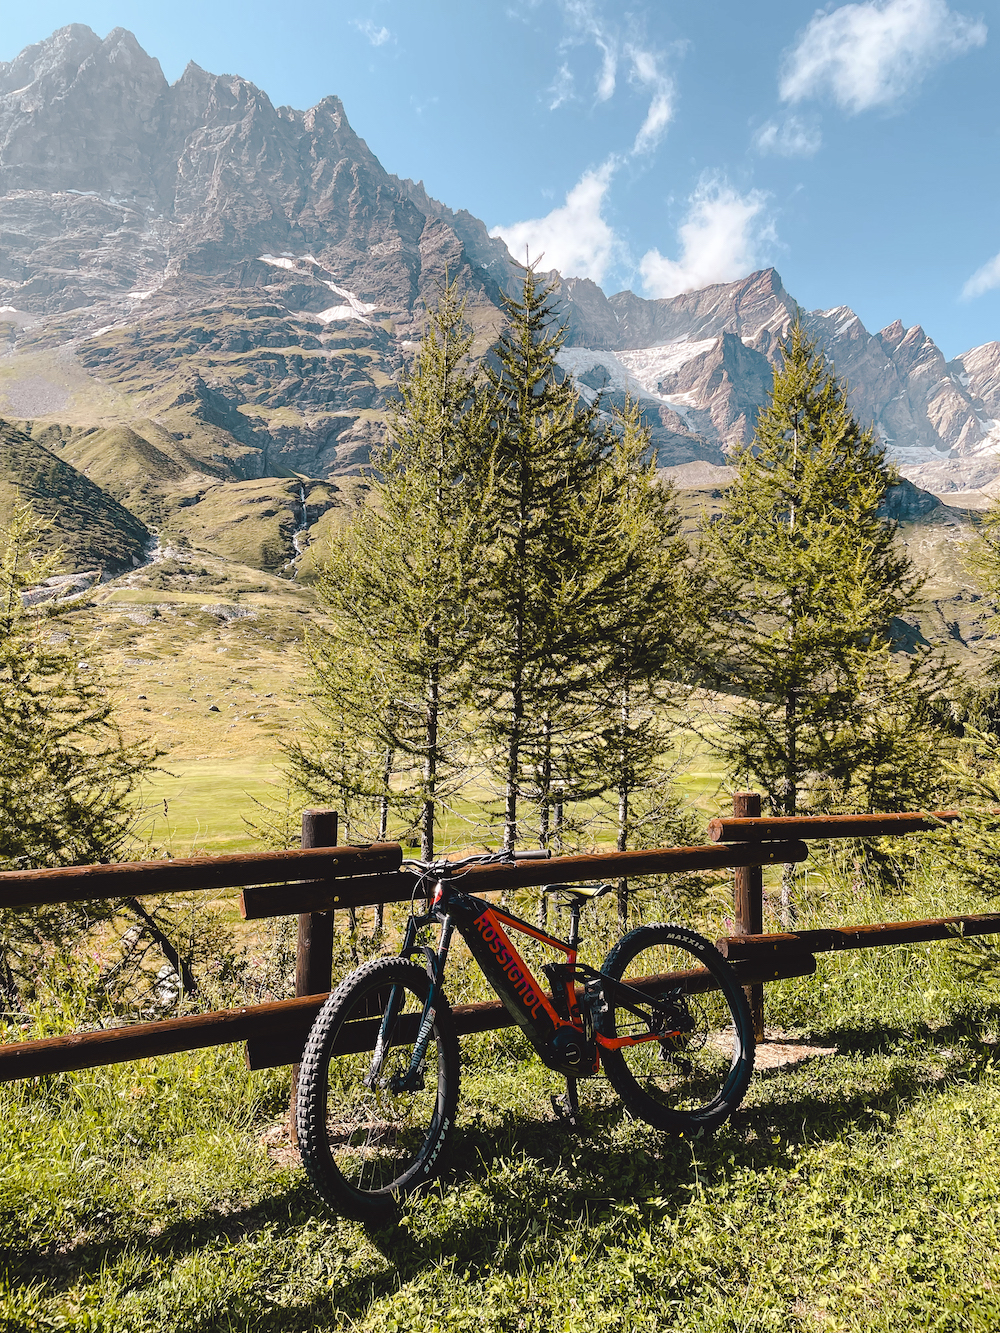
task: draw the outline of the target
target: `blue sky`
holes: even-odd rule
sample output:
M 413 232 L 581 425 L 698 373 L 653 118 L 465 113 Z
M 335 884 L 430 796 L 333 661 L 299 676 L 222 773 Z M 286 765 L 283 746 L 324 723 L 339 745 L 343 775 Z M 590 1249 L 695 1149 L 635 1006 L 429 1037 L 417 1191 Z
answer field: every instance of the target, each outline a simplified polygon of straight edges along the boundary
M 253 0 L 34 0 L 32 6 L 0 0 L 0 61 L 69 22 L 86 22 L 103 37 L 114 26 L 128 27 L 173 81 L 190 58 L 214 73 L 239 73 L 262 87 L 275 103 L 305 108 L 332 92 L 342 97 L 350 122 L 390 171 L 422 180 L 431 194 L 499 229 L 516 253 L 545 251 L 545 265 L 597 280 L 608 294 L 626 287 L 648 296 L 666 295 L 774 264 L 793 296 L 810 309 L 850 304 L 873 332 L 894 319 L 922 324 L 948 356 L 1000 336 L 1000 0 L 982 6 L 946 0 L 868 0 L 819 8 L 796 0 L 645 0 L 626 6 L 606 0 L 302 0 L 287 9 Z

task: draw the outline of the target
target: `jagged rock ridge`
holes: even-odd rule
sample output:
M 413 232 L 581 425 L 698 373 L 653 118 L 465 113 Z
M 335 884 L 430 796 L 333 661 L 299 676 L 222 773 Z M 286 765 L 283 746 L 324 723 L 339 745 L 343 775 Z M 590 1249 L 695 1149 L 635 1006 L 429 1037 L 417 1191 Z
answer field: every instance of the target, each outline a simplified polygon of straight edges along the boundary
M 490 328 L 499 302 L 497 250 L 479 223 L 430 202 L 417 187 L 389 176 L 350 126 L 336 96 L 305 112 L 272 105 L 266 94 L 239 77 L 211 75 L 191 64 L 172 86 L 130 33 L 117 28 L 102 41 L 87 27 L 72 24 L 0 68 L 0 339 L 19 364 L 57 349 L 92 381 L 120 385 L 132 404 L 122 416 L 158 420 L 179 438 L 192 439 L 208 473 L 219 452 L 219 430 L 232 435 L 235 478 L 293 469 L 320 475 L 353 470 L 367 458 L 385 399 L 446 273 L 460 282 L 479 324 Z M 0 408 L 17 417 L 21 380 L 8 375 Z M 79 395 L 68 389 L 70 414 Z
M 777 273 L 770 268 L 733 283 L 716 285 L 672 298 L 648 301 L 626 291 L 606 298 L 593 283 L 573 278 L 561 283 L 561 293 L 568 314 L 569 344 L 563 363 L 575 368 L 589 387 L 638 393 L 647 409 L 697 439 L 723 453 L 751 436 L 758 411 L 766 400 L 780 340 L 797 314 L 821 345 L 848 386 L 849 405 L 863 425 L 873 425 L 907 475 L 933 483 L 937 489 L 954 490 L 981 484 L 1000 473 L 1000 343 L 975 348 L 949 363 L 919 325 L 905 330 L 899 321 L 872 335 L 849 307 L 809 312 L 800 309 L 784 288 Z
M 352 129 L 336 96 L 307 111 L 273 106 L 266 94 L 238 76 L 209 74 L 192 63 L 172 86 L 130 33 L 117 28 L 102 40 L 87 27 L 72 24 L 0 67 L 0 346 L 0 414 L 22 419 L 30 437 L 55 449 L 146 523 L 217 531 L 220 486 L 247 487 L 283 526 L 298 500 L 289 473 L 326 480 L 359 471 L 380 434 L 384 409 L 446 272 L 461 283 L 482 348 L 497 324 L 502 287 L 512 272 L 505 248 L 477 218 L 431 199 L 421 184 L 390 176 Z M 588 395 L 639 396 L 661 467 L 723 467 L 733 446 L 749 438 L 768 390 L 781 336 L 799 309 L 773 269 L 656 302 L 623 291 L 610 297 L 581 278 L 560 282 L 569 340 L 561 359 Z M 921 329 L 893 325 L 872 336 L 848 308 L 802 314 L 849 383 L 852 407 L 864 423 L 872 421 L 914 478 L 930 477 L 936 489 L 979 483 L 996 475 L 1000 384 L 1000 344 L 976 348 L 949 364 Z M 286 542 L 261 540 L 273 568 L 290 555 Z M 211 497 L 214 517 L 199 525 L 193 511 Z M 336 505 L 332 491 L 317 491 L 314 507 Z

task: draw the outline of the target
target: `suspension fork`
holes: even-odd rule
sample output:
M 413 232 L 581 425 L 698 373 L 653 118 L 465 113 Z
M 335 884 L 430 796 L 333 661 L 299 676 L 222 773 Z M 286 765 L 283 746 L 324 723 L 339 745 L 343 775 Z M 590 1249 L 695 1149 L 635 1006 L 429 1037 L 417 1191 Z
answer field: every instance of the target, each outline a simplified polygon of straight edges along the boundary
M 437 952 L 426 946 L 426 967 L 430 984 L 409 1066 L 405 1074 L 393 1077 L 391 1089 L 394 1093 L 416 1091 L 422 1086 L 424 1068 L 438 1001 L 442 991 L 443 976 L 454 928 L 452 918 L 444 917 Z M 402 988 L 394 985 L 383 1016 L 368 1081 L 370 1086 L 376 1080 L 390 1044 L 390 1035 L 398 1017 L 402 998 Z M 411 956 L 415 953 L 418 921 L 412 917 L 408 923 L 402 951 L 403 956 Z

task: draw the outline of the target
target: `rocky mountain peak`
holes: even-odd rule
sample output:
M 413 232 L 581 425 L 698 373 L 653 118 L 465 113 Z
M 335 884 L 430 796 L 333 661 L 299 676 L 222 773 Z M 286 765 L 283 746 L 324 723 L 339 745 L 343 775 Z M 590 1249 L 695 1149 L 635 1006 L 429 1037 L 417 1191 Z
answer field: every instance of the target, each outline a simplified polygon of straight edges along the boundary
M 183 471 L 255 479 L 291 468 L 319 477 L 360 466 L 381 430 L 381 412 L 446 274 L 460 283 L 485 346 L 513 271 L 505 246 L 476 217 L 430 198 L 422 184 L 390 176 L 351 126 L 340 98 L 331 94 L 309 110 L 275 107 L 266 93 L 238 75 L 209 73 L 192 62 L 173 86 L 130 33 L 117 28 L 102 39 L 84 25 L 69 25 L 0 68 L 0 328 L 10 360 L 57 348 L 81 384 L 93 375 L 135 405 L 136 420 L 116 421 Z M 738 280 L 656 300 L 621 291 L 608 298 L 594 282 L 554 274 L 568 335 L 563 364 L 591 394 L 639 396 L 662 464 L 725 463 L 726 452 L 751 436 L 788 324 L 800 315 L 848 384 L 851 408 L 908 466 L 982 453 L 1000 416 L 1000 345 L 972 350 L 949 365 L 921 328 L 896 321 L 872 337 L 850 307 L 803 313 L 772 267 Z M 64 404 L 83 413 L 70 384 L 36 385 L 31 373 L 0 385 L 0 413 L 49 417 Z
M 678 338 L 700 340 L 719 337 L 725 332 L 735 333 L 744 343 L 770 352 L 798 310 L 774 269 L 760 270 L 737 282 L 714 285 L 674 297 L 649 300 L 624 290 L 607 299 L 596 285 L 584 279 L 562 280 L 560 293 L 571 345 L 599 346 L 617 350 L 656 346 Z
M 8 373 L 0 387 L 0 415 L 64 425 L 58 413 L 114 433 L 114 458 L 85 458 L 89 471 L 155 522 L 178 477 L 255 480 L 292 470 L 321 477 L 361 467 L 381 434 L 382 408 L 447 272 L 461 287 L 483 339 L 496 321 L 500 286 L 511 274 L 504 247 L 473 217 L 432 201 L 421 188 L 390 176 L 351 127 L 339 96 L 329 96 L 307 111 L 275 106 L 265 92 L 236 74 L 211 74 L 192 62 L 172 86 L 130 33 L 118 28 L 102 39 L 82 24 L 62 29 L 0 69 L 0 344 Z M 31 371 L 31 356 L 57 349 L 66 372 L 48 379 Z M 119 410 L 96 409 L 88 407 L 98 383 L 109 386 Z
M 52 88 L 66 87 L 84 63 L 101 45 L 101 40 L 87 25 L 71 24 L 58 30 L 44 41 L 27 47 L 11 62 L 0 62 L 0 95 L 24 90 L 47 79 Z
M 117 27 L 102 41 L 84 25 L 70 25 L 0 69 L 0 188 L 148 197 L 151 192 L 150 159 L 156 152 L 160 128 L 159 106 L 168 87 L 158 62 L 143 51 L 132 34 Z
M 890 355 L 894 350 L 904 339 L 906 332 L 901 320 L 897 319 L 883 329 L 876 335 L 883 347 Z
M 960 383 L 964 385 L 982 407 L 983 416 L 995 420 L 1000 419 L 1000 342 L 992 341 L 964 353 L 950 364 L 949 368 Z

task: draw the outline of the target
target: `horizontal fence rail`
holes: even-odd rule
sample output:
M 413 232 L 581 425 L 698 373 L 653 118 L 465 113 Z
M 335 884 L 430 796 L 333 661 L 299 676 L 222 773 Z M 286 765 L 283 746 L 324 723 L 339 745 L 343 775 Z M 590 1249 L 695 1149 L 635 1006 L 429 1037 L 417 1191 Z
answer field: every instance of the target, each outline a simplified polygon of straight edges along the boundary
M 718 940 L 718 946 L 734 967 L 740 983 L 760 996 L 763 983 L 814 973 L 818 953 L 1000 933 L 1000 913 L 774 933 L 761 932 L 761 866 L 804 862 L 810 853 L 805 839 L 890 836 L 936 829 L 961 817 L 959 812 L 760 818 L 760 796 L 738 792 L 733 800 L 740 817 L 715 819 L 709 825 L 711 845 L 578 855 L 501 866 L 469 868 L 457 883 L 477 894 L 562 883 L 735 868 L 737 880 L 737 934 Z M 0 873 L 0 908 L 15 909 L 51 904 L 241 887 L 240 910 L 246 920 L 298 914 L 301 922 L 324 923 L 329 934 L 334 909 L 369 907 L 412 899 L 420 882 L 404 865 L 399 843 L 377 843 L 364 846 L 312 846 L 286 851 Z M 328 994 L 313 980 L 317 992 L 272 1003 L 0 1045 L 0 1083 L 243 1041 L 251 1069 L 293 1064 L 300 1058 L 309 1028 Z M 511 1026 L 515 1021 L 498 1000 L 453 1007 L 459 1034 L 472 1034 Z M 307 841 L 336 836 L 333 811 L 307 811 L 315 826 Z M 691 993 L 713 987 L 709 972 L 698 969 L 669 978 Z M 763 1035 L 763 1010 L 753 1013 L 758 1035 Z
M 471 867 L 452 883 L 459 883 L 471 893 L 506 891 L 565 882 L 580 882 L 593 879 L 671 874 L 733 867 L 739 865 L 765 865 L 800 862 L 808 858 L 808 847 L 801 841 L 759 842 L 753 847 L 716 845 L 565 856 L 546 861 L 527 861 L 508 867 Z M 248 920 L 280 915 L 350 908 L 410 900 L 417 888 L 417 878 L 405 869 L 395 873 L 359 878 L 348 883 L 316 883 L 246 889 L 241 898 L 241 914 Z
M 360 846 L 297 849 L 257 854 L 235 854 L 217 857 L 198 857 L 102 865 L 64 867 L 52 869 L 0 872 L 0 908 L 13 909 L 81 901 L 221 889 L 282 882 L 273 892 L 284 893 L 289 882 L 322 878 L 322 882 L 398 869 L 402 860 L 402 850 L 398 842 Z
M 847 927 L 822 928 L 793 932 L 746 934 L 722 938 L 716 941 L 718 949 L 732 962 L 754 959 L 767 952 L 778 958 L 784 953 L 816 953 L 861 949 L 908 943 L 917 943 L 1000 933 L 1000 914 L 994 913 L 889 923 L 876 923 Z
M 941 811 L 928 814 L 916 813 L 864 815 L 786 816 L 769 818 L 751 817 L 719 818 L 711 820 L 708 826 L 709 835 L 713 843 L 750 842 L 764 842 L 791 837 L 823 840 L 827 839 L 901 835 L 921 831 L 931 831 L 962 818 L 958 811 Z
M 0 1083 L 243 1041 L 248 1043 L 247 1061 L 252 1069 L 291 1064 L 299 1060 L 309 1029 L 328 995 L 324 994 L 229 1010 L 16 1043 L 0 1046 Z M 809 974 L 816 969 L 813 955 L 787 950 L 780 959 L 745 959 L 734 965 L 741 984 Z M 458 1033 L 465 1035 L 512 1026 L 515 1021 L 500 1002 L 453 1005 Z M 692 993 L 713 989 L 716 981 L 706 969 L 695 969 L 689 972 L 669 974 L 666 979 Z

